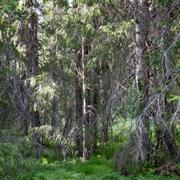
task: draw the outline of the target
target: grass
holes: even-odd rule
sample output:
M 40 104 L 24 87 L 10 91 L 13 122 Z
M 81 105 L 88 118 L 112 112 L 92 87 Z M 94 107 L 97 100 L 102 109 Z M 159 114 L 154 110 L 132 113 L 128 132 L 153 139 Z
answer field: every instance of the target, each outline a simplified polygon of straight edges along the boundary
M 83 163 L 84 162 L 76 162 L 75 160 L 70 162 L 54 162 L 49 163 L 47 159 L 44 158 L 39 161 L 35 161 L 33 165 L 33 161 L 28 165 L 25 166 L 28 167 L 22 170 L 22 171 L 17 178 L 17 180 L 129 180 L 163 180 L 178 180 L 179 178 L 175 176 L 171 177 L 159 176 L 149 173 L 139 174 L 141 175 L 135 176 L 127 176 L 129 177 L 121 176 L 113 167 L 112 160 L 108 160 L 102 157 L 96 157 L 91 160 L 87 162 Z
M 117 145 L 110 146 L 106 153 L 102 156 L 97 156 L 93 157 L 90 161 L 84 162 L 78 161 L 75 159 L 66 162 L 58 161 L 57 160 L 52 152 L 48 151 L 50 153 L 44 155 L 40 160 L 32 159 L 32 156 L 26 156 L 32 152 L 29 152 L 29 146 L 23 146 L 15 144 L 7 143 L 0 143 L 0 180 L 167 180 L 173 180 L 180 179 L 176 176 L 171 177 L 165 176 L 159 176 L 152 173 L 154 171 L 150 172 L 150 166 L 149 169 L 145 170 L 147 172 L 141 172 L 140 174 L 132 176 L 122 176 L 114 167 L 114 163 L 112 160 L 112 155 L 111 150 L 113 152 L 117 149 Z M 18 147 L 26 147 L 23 151 Z M 98 153 L 100 154 L 102 150 Z

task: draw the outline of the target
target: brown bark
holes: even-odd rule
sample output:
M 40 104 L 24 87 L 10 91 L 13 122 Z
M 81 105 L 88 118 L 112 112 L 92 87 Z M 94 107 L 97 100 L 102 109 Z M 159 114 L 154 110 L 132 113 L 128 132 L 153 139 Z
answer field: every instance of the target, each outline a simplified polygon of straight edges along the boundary
M 80 48 L 77 52 L 75 72 L 75 83 L 76 91 L 75 89 L 76 103 L 76 122 L 78 130 L 78 133 L 76 138 L 76 142 L 78 154 L 79 157 L 83 155 L 83 122 L 83 94 L 82 77 L 82 65 L 81 60 L 82 56 Z
M 27 70 L 27 74 L 28 78 L 36 78 L 36 76 L 38 73 L 38 50 L 39 46 L 38 37 L 38 27 L 37 2 L 32 0 L 27 0 L 25 5 L 29 13 L 29 17 L 28 19 L 26 29 L 27 27 L 27 40 L 25 41 L 26 43 L 26 56 L 28 61 Z M 33 99 L 33 95 L 35 90 L 36 85 L 33 87 L 31 87 L 31 83 L 30 83 L 28 89 L 29 87 L 30 91 L 28 102 L 29 100 L 28 104 L 30 113 L 29 113 L 31 125 L 32 129 L 34 127 L 38 127 L 41 125 L 39 112 L 37 106 L 35 109 L 35 99 Z M 39 136 L 36 132 L 33 132 L 32 134 L 33 144 L 34 154 L 36 158 L 40 158 L 41 152 L 41 142 Z
M 26 1 L 26 6 L 29 10 L 29 16 L 27 28 L 28 28 L 27 33 L 26 50 L 26 54 L 28 61 L 28 69 L 27 67 L 28 73 L 28 77 L 33 77 L 37 75 L 38 71 L 38 50 L 39 46 L 37 34 L 38 32 L 38 16 L 35 9 L 36 7 L 32 0 L 28 0 L 30 1 Z M 31 125 L 32 127 L 36 127 L 40 126 L 40 122 L 39 113 L 37 109 L 35 111 L 34 106 L 34 100 L 31 99 L 30 107 L 31 111 L 30 113 L 31 121 Z M 35 89 L 32 89 L 32 93 L 34 90 Z

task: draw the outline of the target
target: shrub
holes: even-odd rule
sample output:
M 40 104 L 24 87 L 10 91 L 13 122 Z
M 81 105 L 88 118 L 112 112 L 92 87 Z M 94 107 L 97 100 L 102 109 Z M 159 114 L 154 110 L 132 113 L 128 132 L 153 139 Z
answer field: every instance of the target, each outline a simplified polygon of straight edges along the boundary
M 17 145 L 14 145 L 10 143 L 0 143 L 0 178 L 7 179 L 14 179 L 18 174 L 23 166 L 23 160 L 24 160 L 19 150 Z

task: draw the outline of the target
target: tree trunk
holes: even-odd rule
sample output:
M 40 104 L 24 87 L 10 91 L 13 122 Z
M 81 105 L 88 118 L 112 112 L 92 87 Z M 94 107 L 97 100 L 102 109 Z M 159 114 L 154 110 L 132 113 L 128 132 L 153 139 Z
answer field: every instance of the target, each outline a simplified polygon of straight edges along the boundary
M 77 52 L 76 62 L 75 73 L 75 88 L 76 104 L 76 123 L 78 130 L 78 131 L 76 139 L 77 151 L 79 157 L 81 157 L 83 153 L 82 138 L 83 140 L 82 127 L 82 120 L 83 112 L 82 107 L 83 107 L 82 90 L 82 86 L 81 73 L 82 69 L 81 58 L 81 52 L 79 49 Z
M 39 44 L 37 34 L 38 36 L 38 27 L 37 2 L 32 0 L 27 0 L 26 3 L 26 8 L 28 9 L 29 13 L 29 18 L 27 24 L 27 33 L 26 50 L 26 54 L 28 62 L 27 70 L 28 78 L 36 78 L 36 76 L 38 73 L 38 52 Z M 29 95 L 29 101 L 30 115 L 31 127 L 38 127 L 41 125 L 40 120 L 38 108 L 35 104 L 35 100 L 33 97 L 36 85 L 33 87 L 31 87 L 31 82 L 29 85 L 29 88 L 31 91 Z M 34 153 L 36 158 L 40 158 L 41 152 L 41 147 L 40 138 L 38 134 L 39 133 L 34 132 L 32 133 L 33 145 Z
M 163 109 L 165 113 L 164 120 L 164 126 L 162 130 L 162 140 L 164 148 L 164 153 L 169 156 L 177 154 L 176 153 L 176 147 L 175 140 L 173 132 L 174 127 L 173 126 L 170 121 L 171 121 L 171 117 L 172 115 L 175 111 L 175 107 L 174 102 L 169 102 L 168 97 L 169 99 L 169 94 L 171 93 L 169 89 L 163 97 L 164 105 L 164 109 Z M 162 44 L 163 62 L 164 68 L 163 66 L 164 74 L 164 86 L 168 86 L 169 82 L 171 82 L 173 78 L 173 74 L 170 72 L 172 72 L 174 63 L 172 59 L 167 55 L 169 54 L 165 53 L 172 41 L 171 26 L 171 20 L 169 10 L 170 6 L 169 6 L 165 8 L 166 12 L 167 12 L 163 22 L 167 23 L 166 24 L 163 28 L 162 37 Z M 174 90 L 172 89 L 171 89 L 172 92 Z
M 26 47 L 26 51 L 28 62 L 28 76 L 31 78 L 36 76 L 38 72 L 38 52 L 39 44 L 37 35 L 38 31 L 38 17 L 37 13 L 35 9 L 36 6 L 32 0 L 28 0 L 30 1 L 26 1 L 26 6 L 29 10 L 29 14 L 28 27 L 27 25 L 28 30 L 28 34 Z M 30 105 L 31 113 L 30 111 L 31 121 L 31 125 L 32 127 L 36 127 L 40 126 L 40 124 L 39 111 L 34 107 L 35 105 L 34 99 L 31 99 Z M 32 93 L 34 92 L 34 88 L 32 88 Z
M 86 93 L 85 90 L 86 92 L 85 79 L 85 63 L 84 65 L 85 61 L 85 39 L 82 35 L 82 46 L 81 51 L 82 55 L 81 59 L 82 69 L 81 73 L 82 79 L 82 102 L 83 100 L 82 109 L 82 113 L 83 111 L 82 115 L 83 123 L 82 121 L 83 127 L 83 140 L 82 138 L 83 142 L 83 158 L 85 161 L 88 157 L 88 151 L 86 145 L 86 122 L 87 124 L 86 119 L 86 96 L 85 98 Z
M 97 148 L 97 141 L 98 131 L 97 127 L 98 125 L 97 121 L 98 121 L 97 117 L 98 105 L 98 84 L 96 83 L 94 88 L 93 97 L 93 105 L 95 109 L 95 110 L 92 120 L 92 128 L 93 132 L 92 136 L 93 136 L 92 148 L 93 152 L 96 152 Z M 96 78 L 97 80 L 97 77 Z
M 149 20 L 150 22 L 149 15 L 149 1 L 147 0 L 136 0 L 134 1 L 135 9 L 136 31 L 136 56 L 135 54 L 136 62 L 136 81 L 139 92 L 139 115 L 140 116 L 137 121 L 136 124 L 137 142 L 136 146 L 137 154 L 137 160 L 141 162 L 142 161 L 148 160 L 149 152 L 149 139 L 148 132 L 149 120 L 147 112 L 146 112 L 142 115 L 140 115 L 141 114 L 148 103 L 149 97 L 148 91 L 149 81 L 149 73 L 147 61 L 145 57 L 145 56 L 147 52 L 148 44 L 148 40 Z

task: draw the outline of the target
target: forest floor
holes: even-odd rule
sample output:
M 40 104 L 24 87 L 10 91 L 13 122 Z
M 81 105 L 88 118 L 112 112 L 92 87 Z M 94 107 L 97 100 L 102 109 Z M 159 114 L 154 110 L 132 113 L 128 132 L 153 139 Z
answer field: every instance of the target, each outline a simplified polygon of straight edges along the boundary
M 8 136 L 5 130 L 5 133 L 0 133 L 1 140 L 0 141 L 0 180 L 179 180 L 180 178 L 174 175 L 172 176 L 166 176 L 156 175 L 154 172 L 154 167 L 150 168 L 149 166 L 143 168 L 143 172 L 137 173 L 133 173 L 133 175 L 124 176 L 115 168 L 114 155 L 120 148 L 120 143 L 111 143 L 111 146 L 106 147 L 106 152 L 99 146 L 97 153 L 99 155 L 94 155 L 89 161 L 83 162 L 71 157 L 71 160 L 63 161 L 59 161 L 58 155 L 54 149 L 48 149 L 46 153 L 46 150 L 39 160 L 33 158 L 33 155 L 31 145 L 31 141 L 28 141 L 28 138 L 12 138 L 15 136 Z M 134 172 L 134 169 L 129 169 Z M 12 143 L 10 141 L 11 139 Z
M 123 176 L 118 173 L 113 166 L 113 164 L 112 160 L 108 160 L 104 158 L 100 157 L 96 157 L 89 161 L 82 163 L 84 162 L 76 162 L 75 160 L 71 162 L 48 162 L 47 158 L 43 158 L 39 161 L 36 161 L 35 163 L 28 166 L 27 165 L 27 169 L 23 169 L 17 178 L 19 180 L 126 180 L 130 179 L 135 180 L 175 180 L 180 178 L 176 176 L 161 176 L 148 172 L 139 174 L 135 176 Z

